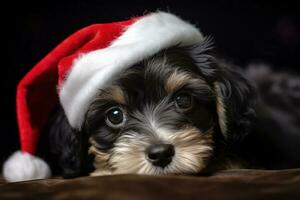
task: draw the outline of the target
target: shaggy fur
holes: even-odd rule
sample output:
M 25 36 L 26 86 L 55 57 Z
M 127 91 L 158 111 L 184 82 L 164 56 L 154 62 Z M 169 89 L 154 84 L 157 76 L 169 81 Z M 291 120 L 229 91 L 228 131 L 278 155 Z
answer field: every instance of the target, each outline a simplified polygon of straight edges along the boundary
M 250 153 L 251 149 L 251 138 L 254 133 L 252 128 L 255 117 L 255 103 L 256 99 L 254 87 L 235 66 L 229 65 L 213 56 L 211 52 L 211 39 L 207 38 L 198 45 L 183 47 L 176 46 L 165 50 L 125 70 L 108 85 L 98 93 L 85 115 L 84 124 L 81 131 L 76 131 L 70 127 L 63 111 L 60 107 L 54 112 L 53 117 L 43 135 L 50 138 L 49 155 L 44 155 L 48 161 L 52 161 L 53 168 L 58 167 L 66 178 L 87 174 L 96 175 L 131 173 L 158 175 L 171 174 L 190 174 L 205 173 L 221 169 L 241 167 L 262 166 L 254 159 L 255 155 Z M 174 148 L 175 153 L 170 163 L 163 167 L 154 165 L 150 162 L 146 152 L 148 147 L 156 144 L 171 144 Z M 107 114 L 111 108 L 118 108 L 123 114 L 123 122 L 115 127 L 108 119 Z M 190 97 L 191 106 L 183 109 L 179 107 L 176 99 Z M 243 141 L 249 141 L 247 146 Z

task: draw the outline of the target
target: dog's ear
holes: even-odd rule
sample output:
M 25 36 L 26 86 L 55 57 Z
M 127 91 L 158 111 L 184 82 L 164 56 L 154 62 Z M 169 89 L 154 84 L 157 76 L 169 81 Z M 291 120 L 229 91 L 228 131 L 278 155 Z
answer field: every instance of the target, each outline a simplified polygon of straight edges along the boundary
M 250 130 L 253 121 L 255 117 L 255 112 L 254 108 L 255 104 L 255 92 L 254 88 L 248 80 L 244 76 L 239 69 L 232 65 L 227 64 L 223 61 L 218 59 L 213 55 L 212 48 L 212 38 L 206 38 L 198 45 L 188 48 L 189 55 L 191 56 L 198 68 L 200 73 L 207 81 L 215 91 L 216 103 L 216 108 L 220 129 L 225 140 L 232 145 L 236 144 L 247 135 Z
M 215 63 L 216 72 L 215 79 L 213 85 L 215 91 L 216 97 L 216 108 L 218 115 L 219 125 L 224 137 L 229 143 L 234 144 L 238 143 L 242 139 L 248 134 L 251 129 L 251 125 L 255 118 L 255 94 L 253 86 L 250 83 L 244 76 L 239 69 L 232 65 L 225 64 L 224 62 Z
M 74 130 L 69 124 L 64 112 L 62 108 L 59 108 L 57 112 L 54 115 L 49 127 L 50 151 L 58 157 L 58 163 L 59 167 L 62 171 L 62 176 L 65 178 L 70 178 L 78 176 L 83 175 L 85 171 L 85 166 L 82 164 L 86 163 L 87 156 L 87 152 L 86 147 L 87 140 L 82 132 Z

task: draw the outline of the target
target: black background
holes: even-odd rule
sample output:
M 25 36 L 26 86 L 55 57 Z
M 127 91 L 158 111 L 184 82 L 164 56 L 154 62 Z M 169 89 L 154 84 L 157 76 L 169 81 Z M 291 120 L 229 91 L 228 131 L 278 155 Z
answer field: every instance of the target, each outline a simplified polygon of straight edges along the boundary
M 250 63 L 267 63 L 277 70 L 288 70 L 299 74 L 300 33 L 299 18 L 298 13 L 300 9 L 293 2 L 285 1 L 278 3 L 274 1 L 250 1 L 252 2 L 234 0 L 226 1 L 193 1 L 189 0 L 179 1 L 172 0 L 150 1 L 110 1 L 74 0 L 72 1 L 40 1 L 36 2 L 22 1 L 11 1 L 1 5 L 2 36 L 1 89 L 2 93 L 1 104 L 1 117 L 0 165 L 7 156 L 19 148 L 18 133 L 15 112 L 15 90 L 18 82 L 30 68 L 42 58 L 61 41 L 75 31 L 81 28 L 94 23 L 105 23 L 127 19 L 133 16 L 137 16 L 158 9 L 172 12 L 197 25 L 205 35 L 214 35 L 216 50 L 227 59 L 243 67 Z

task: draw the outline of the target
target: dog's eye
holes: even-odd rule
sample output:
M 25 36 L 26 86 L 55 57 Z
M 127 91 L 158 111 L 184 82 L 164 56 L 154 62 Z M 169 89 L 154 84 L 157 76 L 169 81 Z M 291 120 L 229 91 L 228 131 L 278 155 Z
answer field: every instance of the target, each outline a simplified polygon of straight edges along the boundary
M 175 103 L 178 108 L 182 110 L 187 110 L 191 108 L 193 104 L 193 99 L 191 95 L 183 93 L 184 94 L 180 94 L 175 97 Z
M 106 117 L 105 122 L 106 120 L 107 125 L 113 128 L 118 128 L 125 124 L 125 115 L 122 109 L 118 107 L 112 107 L 106 111 Z

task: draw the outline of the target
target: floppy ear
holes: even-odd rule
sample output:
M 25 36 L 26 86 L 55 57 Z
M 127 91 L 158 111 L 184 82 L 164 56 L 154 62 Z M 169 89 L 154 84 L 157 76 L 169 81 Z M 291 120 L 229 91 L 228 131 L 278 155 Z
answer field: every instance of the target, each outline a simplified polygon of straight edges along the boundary
M 187 48 L 189 55 L 191 56 L 198 68 L 200 73 L 207 81 L 215 91 L 216 101 L 216 108 L 220 129 L 224 138 L 228 143 L 235 144 L 243 138 L 250 130 L 251 124 L 255 117 L 255 112 L 254 108 L 255 104 L 255 95 L 254 88 L 250 83 L 235 66 L 225 64 L 225 62 L 217 59 L 212 55 L 212 41 L 211 37 L 207 37 L 199 44 Z
M 69 124 L 64 112 L 62 108 L 60 108 L 57 113 L 53 116 L 53 119 L 49 127 L 50 151 L 58 157 L 58 164 L 62 171 L 63 178 L 70 178 L 78 176 L 83 175 L 85 168 L 87 156 L 87 150 L 85 151 L 87 144 L 87 140 L 84 135 L 84 134 L 80 132 L 73 129 Z
M 253 86 L 250 83 L 236 67 L 222 63 L 215 63 L 216 72 L 216 76 L 213 85 L 215 91 L 216 97 L 216 108 L 218 116 L 220 129 L 224 137 L 229 143 L 233 144 L 239 141 L 245 137 L 249 132 L 251 128 L 251 125 L 255 118 L 255 112 L 254 108 L 255 104 L 255 94 Z

